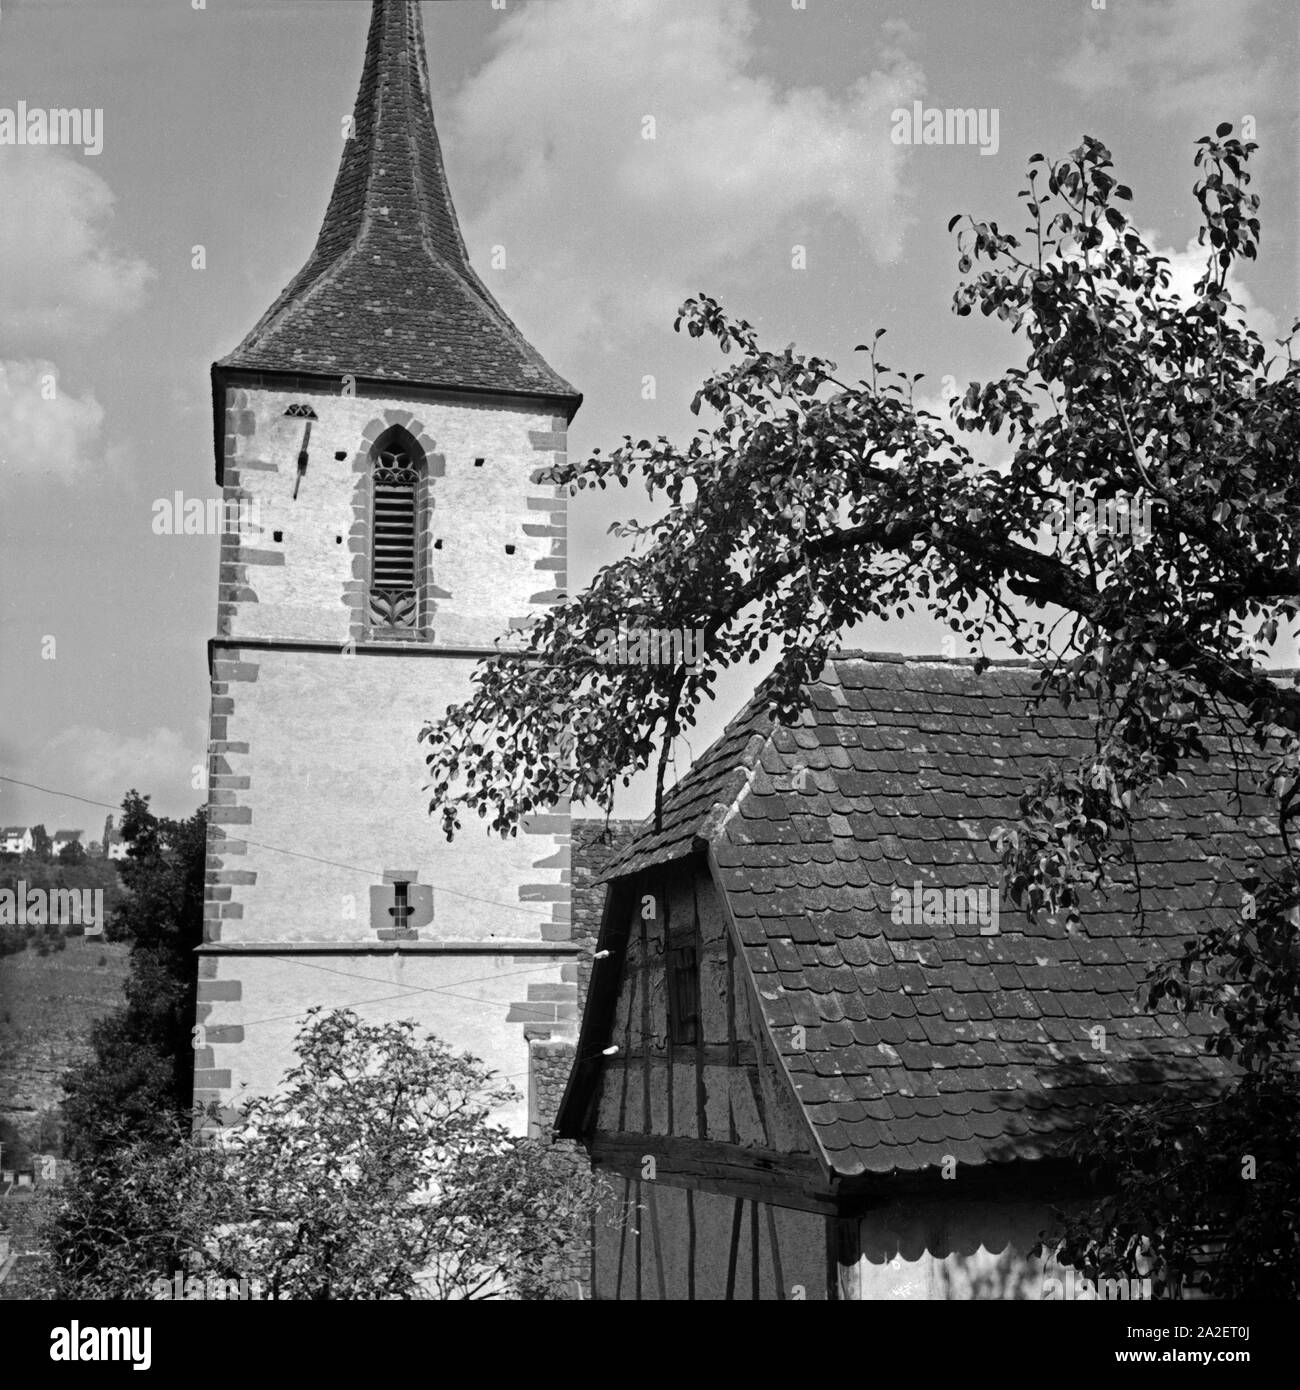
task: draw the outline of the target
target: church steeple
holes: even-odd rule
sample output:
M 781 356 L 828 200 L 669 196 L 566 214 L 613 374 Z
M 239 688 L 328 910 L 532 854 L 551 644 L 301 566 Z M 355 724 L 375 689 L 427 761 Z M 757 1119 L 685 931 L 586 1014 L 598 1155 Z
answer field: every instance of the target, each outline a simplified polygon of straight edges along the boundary
M 360 1009 L 369 1021 L 402 1018 L 481 1059 L 497 1075 L 531 1078 L 528 1091 L 493 1116 L 517 1131 L 548 1127 L 580 1009 L 569 883 L 571 821 L 567 804 L 531 818 L 510 843 L 483 834 L 447 843 L 431 817 L 419 736 L 430 719 L 472 698 L 476 659 L 499 656 L 501 635 L 522 630 L 566 595 L 568 491 L 549 477 L 567 457 L 567 428 L 581 398 L 525 341 L 470 266 L 449 193 L 430 104 L 419 5 L 385 0 L 374 5 L 354 123 L 313 253 L 245 343 L 213 368 L 216 471 L 225 515 L 241 522 L 221 535 L 215 633 L 209 642 L 211 690 L 204 925 L 196 1003 L 195 1100 L 223 1104 L 276 1089 L 293 1063 L 297 1020 L 313 1007 Z
M 570 415 L 581 397 L 522 336 L 470 265 L 449 190 L 432 110 L 420 6 L 415 0 L 374 0 L 362 75 L 350 134 L 313 255 L 245 340 L 216 368 L 391 381 L 427 387 L 545 396 L 565 401 Z

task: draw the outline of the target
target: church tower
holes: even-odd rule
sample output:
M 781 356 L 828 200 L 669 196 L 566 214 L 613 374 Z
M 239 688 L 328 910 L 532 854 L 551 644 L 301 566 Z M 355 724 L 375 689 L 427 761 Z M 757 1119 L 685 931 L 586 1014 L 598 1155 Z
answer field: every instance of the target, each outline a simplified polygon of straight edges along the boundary
M 576 1026 L 579 947 L 570 939 L 568 807 L 532 819 L 517 838 L 503 842 L 471 824 L 449 845 L 428 809 L 420 727 L 468 694 L 471 669 L 499 637 L 555 601 L 566 584 L 566 497 L 537 476 L 565 455 L 567 427 L 582 398 L 525 340 L 470 265 L 448 187 L 432 108 L 419 3 L 375 0 L 354 118 L 313 255 L 243 342 L 212 368 L 217 478 L 240 533 L 223 535 L 211 668 L 206 931 L 199 962 L 196 1100 L 232 1105 L 242 1092 L 273 1089 L 293 1060 L 293 1039 L 310 1006 L 353 1007 L 369 1023 L 409 1017 L 456 1048 L 476 1053 L 527 1097 L 504 1118 L 514 1129 L 550 1124 L 538 1110 Z

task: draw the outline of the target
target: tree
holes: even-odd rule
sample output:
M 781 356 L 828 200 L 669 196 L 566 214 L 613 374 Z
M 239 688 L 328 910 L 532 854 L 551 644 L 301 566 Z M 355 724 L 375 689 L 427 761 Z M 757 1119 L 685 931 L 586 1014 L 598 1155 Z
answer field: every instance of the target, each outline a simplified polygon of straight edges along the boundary
M 82 1161 L 105 1146 L 119 1146 L 125 1133 L 150 1130 L 161 1122 L 167 1130 L 172 1115 L 189 1115 L 193 1088 L 193 1033 L 197 987 L 196 947 L 202 943 L 207 818 L 201 809 L 184 822 L 152 815 L 146 798 L 131 790 L 123 801 L 122 835 L 131 844 L 131 856 L 116 865 L 128 894 L 111 914 L 106 933 L 109 939 L 130 941 L 131 959 L 124 1007 L 94 1024 L 91 1057 L 65 1077 L 68 1156 Z
M 32 853 L 38 861 L 46 862 L 50 860 L 52 852 L 52 840 L 43 824 L 32 827 L 32 836 L 33 844 Z
M 1023 238 L 990 221 L 958 215 L 956 314 L 995 316 L 1024 344 L 1023 361 L 952 399 L 947 423 L 915 402 L 916 375 L 885 366 L 875 331 L 863 380 L 847 382 L 821 357 L 762 348 L 753 329 L 703 295 L 684 304 L 676 325 L 736 356 L 704 381 L 691 406 L 713 415 L 685 446 L 643 439 L 549 472 L 571 492 L 640 480 L 662 515 L 616 528 L 633 550 L 527 629 L 522 648 L 479 665 L 468 700 L 424 728 L 434 800 L 450 838 L 470 812 L 504 835 L 564 794 L 610 808 L 616 784 L 656 762 L 658 819 L 668 755 L 723 669 L 780 651 L 764 694 L 776 718 L 790 722 L 838 635 L 856 622 L 926 608 L 976 653 L 996 638 L 1039 663 L 1041 697 L 1086 702 L 1095 719 L 1096 753 L 1026 789 L 1023 818 L 997 839 L 1014 899 L 1030 910 L 1074 914 L 1124 877 L 1129 833 L 1159 782 L 1204 759 L 1211 734 L 1229 739 L 1240 782 L 1268 797 L 1278 829 L 1215 922 L 1145 984 L 1143 1005 L 1208 1013 L 1217 1025 L 1206 1046 L 1238 1067 L 1238 1079 L 1208 1108 L 1166 1098 L 1101 1118 L 1076 1152 L 1113 1195 L 1073 1226 L 1067 1252 L 1086 1268 L 1136 1277 L 1154 1257 L 1170 1292 L 1214 1232 L 1206 1273 L 1214 1293 L 1300 1293 L 1300 1170 L 1282 1158 L 1296 1143 L 1296 1024 L 1300 1010 L 1299 885 L 1290 822 L 1300 809 L 1300 689 L 1274 680 L 1259 664 L 1278 635 L 1292 630 L 1300 600 L 1300 371 L 1287 338 L 1271 358 L 1234 298 L 1232 270 L 1256 256 L 1261 226 L 1248 163 L 1256 148 L 1223 126 L 1196 144 L 1194 194 L 1207 261 L 1190 303 L 1171 292 L 1168 265 L 1132 227 L 1108 149 L 1090 136 L 1060 162 L 1029 159 Z M 641 626 L 702 632 L 702 657 L 695 665 L 611 665 L 599 659 L 609 631 Z M 962 437 L 1004 435 L 1012 455 L 1005 467 L 978 464 Z M 1077 524 L 1119 510 L 1140 525 Z
M 490 1112 L 514 1094 L 469 1054 L 456 1055 L 435 1038 L 418 1039 L 410 1021 L 368 1026 L 349 1009 L 326 1014 L 314 1009 L 297 1036 L 298 1060 L 275 1095 L 252 1099 L 217 1143 L 173 1116 L 171 1131 L 121 1135 L 123 1147 L 81 1166 L 52 1216 L 53 1297 L 145 1298 L 154 1280 L 174 1275 L 256 1281 L 264 1298 L 321 1300 L 572 1296 L 563 1276 L 587 1241 L 596 1181 L 554 1146 L 512 1136 L 489 1120 Z
M 208 1228 L 205 1221 L 223 1176 L 222 1153 L 216 1145 L 195 1143 L 189 1117 L 163 1111 L 148 1128 L 127 1117 L 104 1116 L 98 1145 L 74 1166 L 63 1187 L 45 1197 L 40 1226 L 49 1256 L 40 1297 L 145 1299 L 154 1278 L 170 1278 L 176 1270 L 189 1272 L 193 1262 L 203 1256 Z
M 84 863 L 87 858 L 86 852 L 78 842 L 70 841 L 59 851 L 57 858 L 60 863 L 68 865 L 74 865 Z

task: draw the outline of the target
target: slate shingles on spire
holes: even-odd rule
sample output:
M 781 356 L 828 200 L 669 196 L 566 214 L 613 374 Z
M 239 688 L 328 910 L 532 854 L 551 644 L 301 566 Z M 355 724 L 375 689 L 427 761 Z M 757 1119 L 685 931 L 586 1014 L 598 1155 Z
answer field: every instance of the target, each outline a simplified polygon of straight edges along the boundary
M 410 0 L 375 0 L 354 120 L 321 231 L 311 258 L 239 347 L 217 365 L 223 369 L 387 379 L 415 385 L 580 399 L 573 387 L 550 368 L 509 319 L 471 267 L 450 196 L 432 110 L 420 6 Z

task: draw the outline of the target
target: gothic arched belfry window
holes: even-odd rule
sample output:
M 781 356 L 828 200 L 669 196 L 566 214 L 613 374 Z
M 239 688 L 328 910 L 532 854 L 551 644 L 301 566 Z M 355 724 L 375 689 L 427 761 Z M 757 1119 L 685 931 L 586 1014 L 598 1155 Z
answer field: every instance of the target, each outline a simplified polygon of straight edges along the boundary
M 403 430 L 395 426 L 377 440 L 371 451 L 371 544 L 369 613 L 372 626 L 407 630 L 419 627 L 418 565 L 420 550 L 417 526 L 421 454 L 414 440 Z

